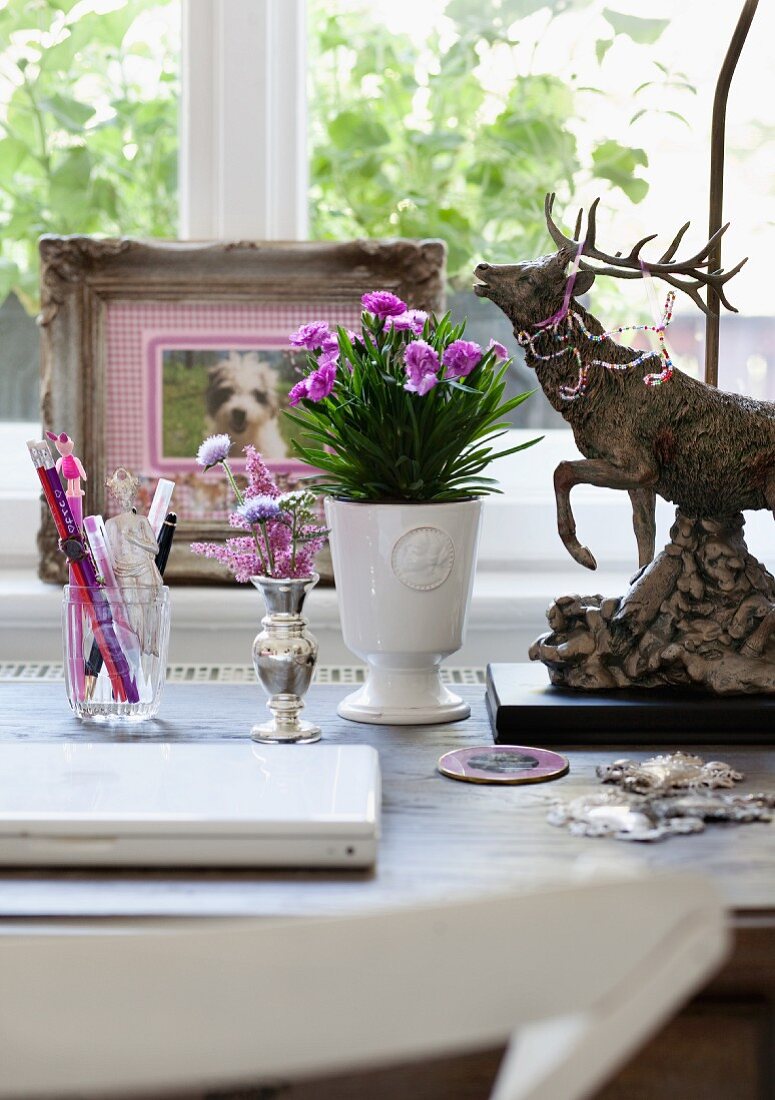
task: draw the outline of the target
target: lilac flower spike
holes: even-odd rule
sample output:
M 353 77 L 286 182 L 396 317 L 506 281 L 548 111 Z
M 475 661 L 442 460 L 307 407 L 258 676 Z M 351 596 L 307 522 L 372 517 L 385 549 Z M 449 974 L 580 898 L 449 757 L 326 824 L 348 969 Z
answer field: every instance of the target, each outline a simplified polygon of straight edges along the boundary
M 448 346 L 443 355 L 443 363 L 446 368 L 445 377 L 449 379 L 455 379 L 467 376 L 478 364 L 482 357 L 482 348 L 474 341 L 456 340 Z
M 276 518 L 281 512 L 280 506 L 276 500 L 268 496 L 256 496 L 246 500 L 236 510 L 239 516 L 252 526 L 270 519 Z
M 292 347 L 301 348 L 311 351 L 316 350 L 322 346 L 327 339 L 332 337 L 327 322 L 321 320 L 301 325 L 298 330 L 289 337 L 289 342 Z
M 494 351 L 496 358 L 502 360 L 509 358 L 509 354 L 507 349 L 504 345 L 493 338 L 490 341 L 487 347 L 486 351 Z
M 197 463 L 203 467 L 205 471 L 226 460 L 232 447 L 232 442 L 228 434 L 218 434 L 210 436 L 203 441 L 199 448 L 196 458 Z
M 437 352 L 426 342 L 422 340 L 415 340 L 408 344 L 404 353 L 404 361 L 406 366 L 407 380 L 403 388 L 409 392 L 425 395 L 438 383 L 439 358 Z
M 407 311 L 407 304 L 389 291 L 375 291 L 363 295 L 361 301 L 364 310 L 381 318 L 393 317 L 403 314 Z
M 220 543 L 198 542 L 190 545 L 193 552 L 225 564 L 239 583 L 247 583 L 253 576 L 266 575 L 277 578 L 309 576 L 314 570 L 315 556 L 322 547 L 327 531 L 318 524 L 313 508 L 314 497 L 311 492 L 282 495 L 261 455 L 253 445 L 244 448 L 248 487 L 243 493 L 239 490 L 224 458 L 223 465 L 238 501 L 238 507 L 229 513 L 228 523 L 240 533 Z M 230 445 L 229 436 L 215 437 L 223 439 Z M 227 448 L 220 453 L 229 453 Z
M 246 499 L 259 496 L 267 496 L 275 499 L 281 495 L 279 490 L 273 479 L 270 471 L 262 456 L 253 445 L 248 445 L 244 448 L 245 460 L 245 471 L 248 478 L 248 486 L 244 494 Z

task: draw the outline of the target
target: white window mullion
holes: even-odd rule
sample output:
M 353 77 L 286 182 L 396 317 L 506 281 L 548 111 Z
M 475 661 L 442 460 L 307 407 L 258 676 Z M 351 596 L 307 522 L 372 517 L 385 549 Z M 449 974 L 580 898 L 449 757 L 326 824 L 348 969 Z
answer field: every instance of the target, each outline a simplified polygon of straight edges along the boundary
M 180 233 L 183 238 L 257 239 L 304 239 L 307 234 L 306 70 L 306 6 L 304 0 L 184 0 L 180 169 Z

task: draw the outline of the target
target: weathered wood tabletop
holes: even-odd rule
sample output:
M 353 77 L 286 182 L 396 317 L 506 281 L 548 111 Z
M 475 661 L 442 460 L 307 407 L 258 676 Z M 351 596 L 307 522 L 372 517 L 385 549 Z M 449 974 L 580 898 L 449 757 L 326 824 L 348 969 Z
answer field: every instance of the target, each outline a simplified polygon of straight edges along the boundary
M 643 758 L 654 753 L 600 748 L 568 751 L 571 772 L 555 782 L 517 787 L 469 785 L 442 777 L 435 768 L 440 754 L 453 748 L 492 742 L 480 688 L 461 688 L 473 706 L 471 719 L 451 725 L 411 728 L 364 726 L 337 718 L 334 707 L 346 688 L 320 686 L 310 691 L 306 715 L 322 724 L 325 738 L 332 742 L 370 743 L 379 749 L 383 776 L 383 830 L 377 867 L 373 872 L 177 871 L 87 871 L 5 869 L 0 871 L 0 917 L 204 916 L 330 913 L 386 905 L 403 905 L 521 884 L 525 886 L 633 866 L 706 871 L 716 882 L 738 922 L 763 918 L 768 924 L 775 914 L 775 849 L 772 825 L 710 825 L 704 833 L 645 845 L 573 837 L 546 822 L 547 803 L 596 788 L 595 765 L 624 756 Z M 61 684 L 0 684 L 0 738 L 23 740 L 211 740 L 245 738 L 264 706 L 260 688 L 240 685 L 167 685 L 158 720 L 127 732 L 84 726 L 71 716 Z M 709 758 L 724 759 L 746 774 L 743 790 L 775 789 L 775 750 L 754 747 L 736 750 L 731 729 L 729 751 L 693 749 Z M 548 733 L 544 745 L 556 747 Z

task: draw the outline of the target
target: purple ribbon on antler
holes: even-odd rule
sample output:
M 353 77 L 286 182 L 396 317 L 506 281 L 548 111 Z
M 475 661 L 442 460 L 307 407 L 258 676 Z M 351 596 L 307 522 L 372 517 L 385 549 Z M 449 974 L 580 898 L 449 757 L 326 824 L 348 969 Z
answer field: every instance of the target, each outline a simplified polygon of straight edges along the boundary
M 586 242 L 586 240 L 579 245 L 566 286 L 562 306 L 551 316 L 545 319 L 535 323 L 533 327 L 540 328 L 552 327 L 565 318 L 568 312 L 573 289 L 580 266 L 581 258 Z

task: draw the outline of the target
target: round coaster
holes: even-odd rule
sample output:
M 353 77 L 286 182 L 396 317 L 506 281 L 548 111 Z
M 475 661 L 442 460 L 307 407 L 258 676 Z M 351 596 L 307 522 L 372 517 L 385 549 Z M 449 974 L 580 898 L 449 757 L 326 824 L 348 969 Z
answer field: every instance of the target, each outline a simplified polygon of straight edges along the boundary
M 486 745 L 455 750 L 447 753 L 440 758 L 437 768 L 444 776 L 467 782 L 490 784 L 510 784 L 514 785 L 541 782 L 557 778 L 567 773 L 569 769 L 569 762 L 564 756 L 552 751 L 537 748 L 507 745 Z

